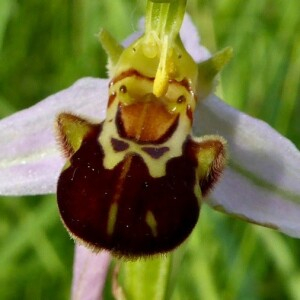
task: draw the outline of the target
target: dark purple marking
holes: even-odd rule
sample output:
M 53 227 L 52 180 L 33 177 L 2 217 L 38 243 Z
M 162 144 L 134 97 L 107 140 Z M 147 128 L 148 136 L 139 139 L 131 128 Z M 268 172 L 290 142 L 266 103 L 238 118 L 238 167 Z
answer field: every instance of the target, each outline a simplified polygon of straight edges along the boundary
M 152 158 L 157 159 L 158 159 L 168 151 L 170 150 L 169 147 L 142 147 L 142 150 L 152 157 Z
M 113 149 L 117 152 L 119 152 L 127 150 L 129 148 L 129 144 L 121 140 L 115 139 L 116 138 L 111 138 L 111 142 Z

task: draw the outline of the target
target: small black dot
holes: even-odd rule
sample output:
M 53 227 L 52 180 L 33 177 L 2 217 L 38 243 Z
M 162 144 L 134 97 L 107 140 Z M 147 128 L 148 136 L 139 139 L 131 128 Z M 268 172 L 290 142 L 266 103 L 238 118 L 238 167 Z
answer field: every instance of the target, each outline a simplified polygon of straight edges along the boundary
M 136 52 L 136 48 L 132 48 L 133 52 Z
M 178 59 L 181 59 L 182 57 L 182 55 L 180 53 L 178 56 Z
M 186 99 L 184 95 L 182 95 L 178 97 L 177 102 L 178 103 L 182 103 L 186 102 Z
M 123 86 L 120 86 L 119 91 L 122 93 L 126 93 L 127 91 L 127 89 L 125 85 L 121 85 Z

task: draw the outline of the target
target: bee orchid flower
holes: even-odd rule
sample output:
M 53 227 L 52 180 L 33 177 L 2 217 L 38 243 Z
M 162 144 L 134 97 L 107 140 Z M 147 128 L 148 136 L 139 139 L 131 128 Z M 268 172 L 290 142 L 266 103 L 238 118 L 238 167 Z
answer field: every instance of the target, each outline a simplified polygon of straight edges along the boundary
M 208 196 L 200 201 L 216 210 L 245 220 L 249 222 L 272 228 L 293 237 L 300 237 L 300 153 L 294 145 L 264 122 L 249 116 L 229 106 L 211 92 L 211 86 L 207 92 L 200 89 L 196 91 L 199 100 L 195 109 L 192 131 L 194 136 L 221 136 L 227 141 L 228 155 L 227 165 L 220 179 Z M 85 78 L 79 80 L 70 87 L 51 96 L 31 107 L 6 118 L 0 121 L 0 136 L 2 141 L 0 151 L 0 195 L 31 195 L 56 193 L 59 175 L 65 163 L 65 159 L 60 151 L 54 126 L 57 117 L 60 113 L 65 112 L 87 117 L 97 123 L 102 122 L 106 116 L 108 96 L 109 79 Z M 96 299 L 102 292 L 111 255 L 107 252 L 94 253 L 83 246 L 76 245 L 73 285 L 73 299 Z M 211 57 L 209 53 L 201 44 L 196 30 L 188 16 L 185 16 L 180 34 L 184 47 L 196 63 L 206 62 Z M 129 45 L 134 40 L 139 38 L 140 34 L 136 33 L 126 41 L 124 45 Z M 164 93 L 158 84 L 157 95 Z M 153 218 L 149 216 L 150 225 L 154 223 Z

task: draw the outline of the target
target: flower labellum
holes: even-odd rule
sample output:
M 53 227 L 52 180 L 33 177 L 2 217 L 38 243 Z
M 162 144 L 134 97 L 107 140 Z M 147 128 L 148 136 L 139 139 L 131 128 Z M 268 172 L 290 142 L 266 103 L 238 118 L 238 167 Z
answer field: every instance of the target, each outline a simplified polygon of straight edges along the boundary
M 100 33 L 100 40 L 109 57 L 109 72 L 111 80 L 109 86 L 106 120 L 99 124 L 94 124 L 77 116 L 67 113 L 61 113 L 57 119 L 57 124 L 59 139 L 67 161 L 59 178 L 57 190 L 57 200 L 62 220 L 72 237 L 96 251 L 106 249 L 116 256 L 134 258 L 170 251 L 182 243 L 192 231 L 198 219 L 202 198 L 206 196 L 221 174 L 226 162 L 226 142 L 222 137 L 214 136 L 193 137 L 191 133 L 194 112 L 197 102 L 195 91 L 201 89 L 200 97 L 207 95 L 211 90 L 213 78 L 232 55 L 230 49 L 226 49 L 208 60 L 197 65 L 185 49 L 178 34 L 184 14 L 186 1 L 179 0 L 168 3 L 158 3 L 148 2 L 145 30 L 145 34 L 124 50 L 105 30 Z

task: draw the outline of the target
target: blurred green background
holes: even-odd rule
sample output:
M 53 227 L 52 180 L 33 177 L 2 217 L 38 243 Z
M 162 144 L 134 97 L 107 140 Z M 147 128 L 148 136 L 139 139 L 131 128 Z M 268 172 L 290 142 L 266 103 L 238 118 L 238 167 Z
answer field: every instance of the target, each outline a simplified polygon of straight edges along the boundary
M 71 85 L 77 79 L 87 76 L 105 77 L 106 57 L 95 36 L 101 27 L 105 27 L 120 41 L 137 28 L 136 23 L 143 13 L 145 1 L 95 0 L 42 1 L 38 0 L 0 0 L 0 118 L 32 105 L 45 97 Z M 299 16 L 300 2 L 296 0 L 253 0 L 249 1 L 215 0 L 188 0 L 188 9 L 201 34 L 203 43 L 213 52 L 228 45 L 234 47 L 235 57 L 222 73 L 220 89 L 226 102 L 251 115 L 265 120 L 300 147 L 300 20 Z M 270 230 L 247 224 L 204 208 L 198 225 L 187 245 L 187 253 L 181 265 L 173 299 L 300 299 L 300 241 L 285 236 Z M 0 209 L 0 299 L 68 299 L 72 273 L 73 244 L 60 222 L 54 196 L 18 198 L 1 198 Z

